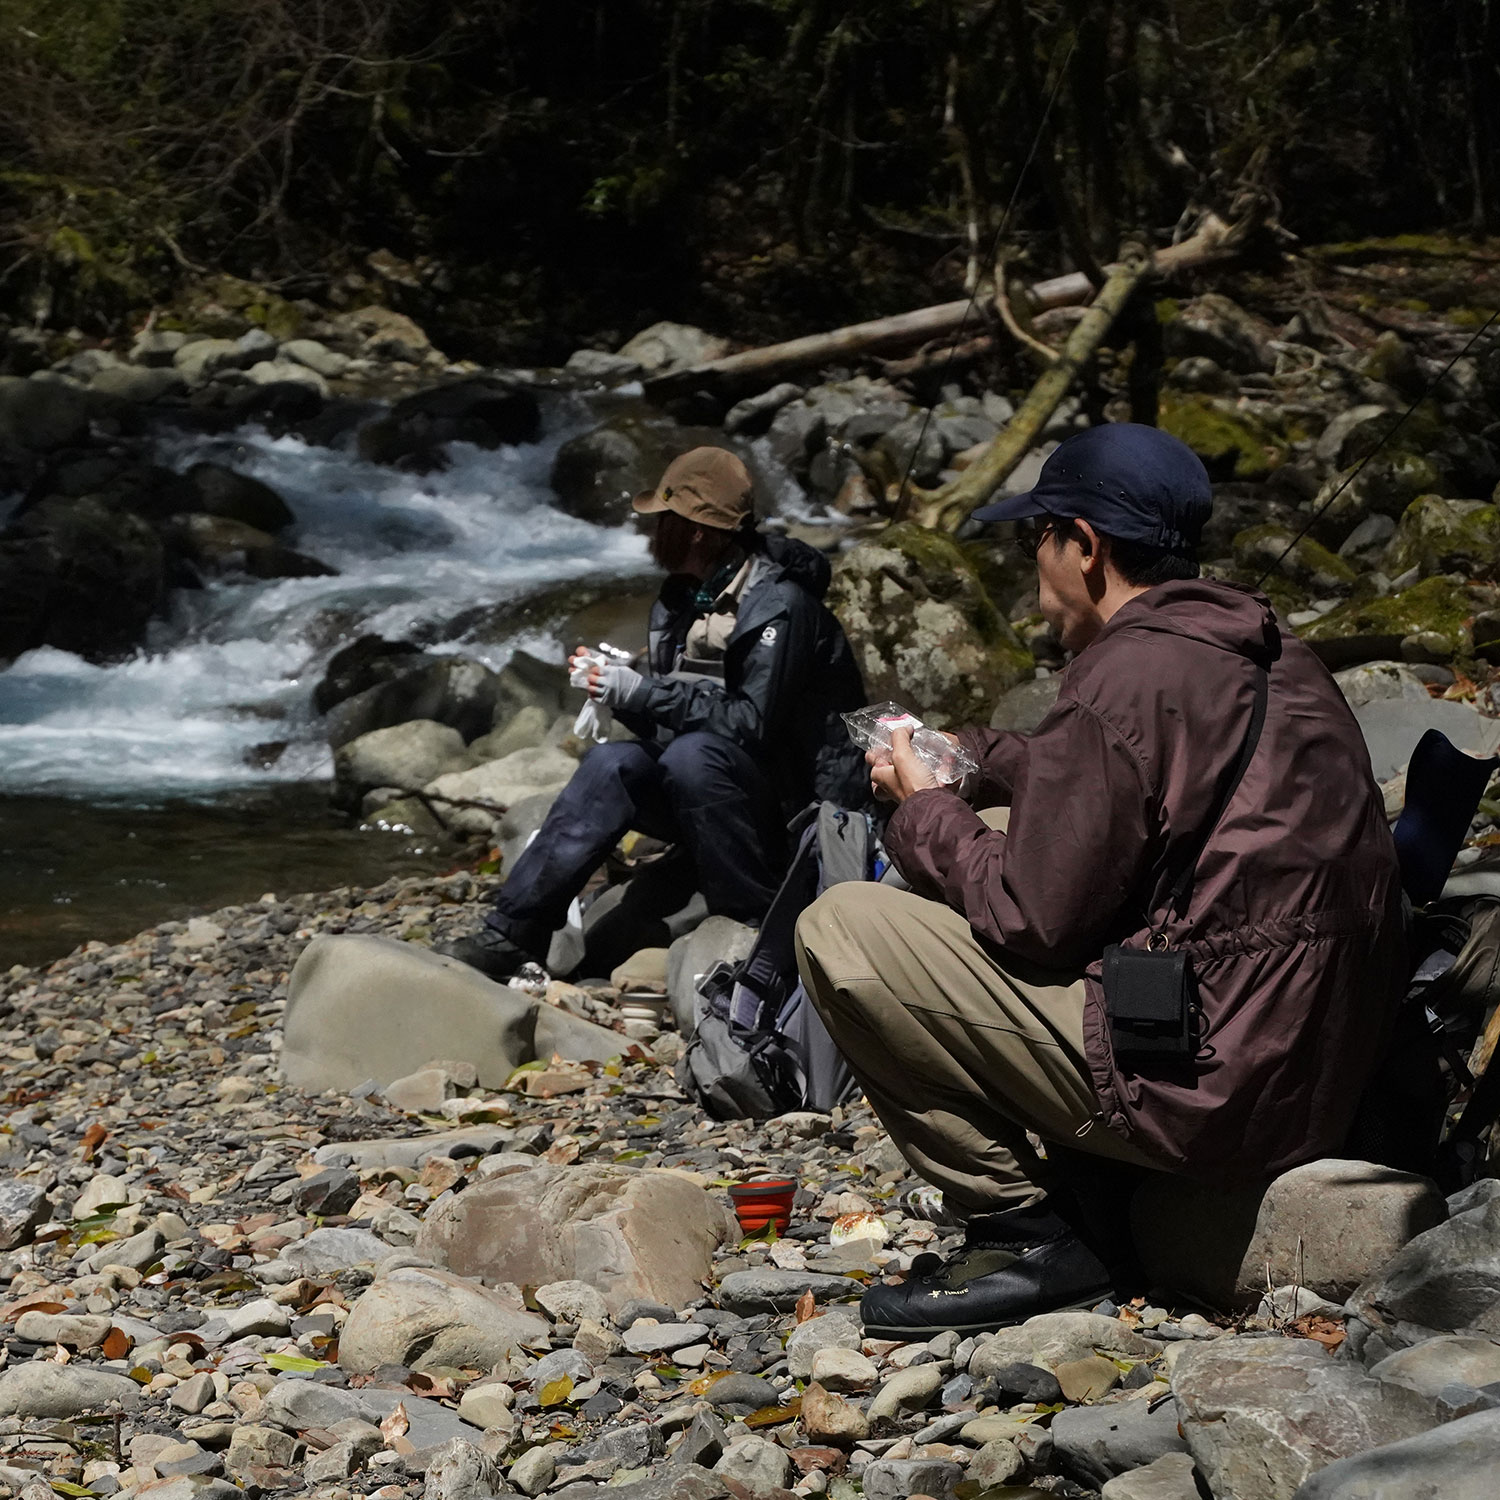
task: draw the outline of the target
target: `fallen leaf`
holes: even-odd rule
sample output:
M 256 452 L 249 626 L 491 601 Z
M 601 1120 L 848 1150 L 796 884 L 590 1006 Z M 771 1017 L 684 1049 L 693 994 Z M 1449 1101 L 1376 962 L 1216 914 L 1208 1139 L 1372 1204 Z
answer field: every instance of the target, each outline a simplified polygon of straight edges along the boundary
M 409 1418 L 404 1403 L 399 1403 L 379 1424 L 380 1430 L 388 1446 L 396 1439 L 405 1436 L 410 1426 Z
M 796 1321 L 799 1325 L 817 1316 L 815 1298 L 810 1287 L 799 1297 L 795 1309 Z
M 107 1138 L 109 1133 L 107 1129 L 96 1122 L 88 1127 L 81 1138 L 80 1151 L 85 1162 L 92 1161 L 95 1157 L 99 1148 Z
M 795 1420 L 800 1416 L 802 1399 L 800 1395 L 784 1405 L 764 1407 L 743 1418 L 744 1425 L 753 1429 L 778 1425 Z
M 563 1404 L 571 1396 L 574 1384 L 572 1376 L 565 1375 L 543 1385 L 538 1395 L 539 1406 L 545 1408 Z
M 705 1394 L 716 1384 L 734 1372 L 730 1370 L 720 1370 L 694 1380 L 687 1388 L 689 1393 L 696 1396 L 701 1396 Z
M 124 1331 L 117 1327 L 111 1327 L 103 1342 L 102 1351 L 105 1360 L 117 1360 L 123 1358 L 129 1351 L 134 1342 Z
M 1346 1329 L 1342 1323 L 1318 1314 L 1307 1314 L 1290 1324 L 1291 1329 L 1301 1336 L 1318 1342 L 1331 1351 L 1337 1348 L 1346 1340 Z
M 455 1394 L 455 1383 L 450 1377 L 434 1377 L 423 1372 L 413 1371 L 407 1376 L 406 1385 L 416 1394 L 435 1399 L 452 1398 Z
M 282 1352 L 273 1352 L 265 1356 L 266 1365 L 287 1373 L 315 1373 L 329 1368 L 324 1362 L 303 1356 Z M 398 1406 L 397 1410 L 403 1410 Z

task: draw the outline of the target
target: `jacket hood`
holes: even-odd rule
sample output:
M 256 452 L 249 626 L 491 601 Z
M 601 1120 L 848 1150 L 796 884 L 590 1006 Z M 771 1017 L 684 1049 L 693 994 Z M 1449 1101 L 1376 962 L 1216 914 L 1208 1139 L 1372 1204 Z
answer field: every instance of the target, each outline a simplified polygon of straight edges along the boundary
M 1266 596 L 1245 585 L 1203 578 L 1192 580 L 1175 580 L 1152 587 L 1120 608 L 1104 627 L 1091 646 L 1113 634 L 1126 630 L 1163 632 L 1207 643 L 1267 666 L 1281 655 L 1281 636 L 1274 612 Z
M 779 567 L 784 575 L 816 598 L 822 599 L 831 581 L 831 565 L 827 557 L 812 546 L 799 540 L 783 536 L 767 535 L 763 537 L 765 555 Z

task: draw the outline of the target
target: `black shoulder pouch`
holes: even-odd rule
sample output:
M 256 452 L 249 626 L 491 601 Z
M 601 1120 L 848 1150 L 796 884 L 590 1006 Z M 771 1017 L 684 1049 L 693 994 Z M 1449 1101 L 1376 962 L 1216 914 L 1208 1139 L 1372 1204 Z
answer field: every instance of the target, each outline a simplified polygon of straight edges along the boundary
M 1110 944 L 1103 954 L 1103 988 L 1114 1056 L 1118 1059 L 1186 1057 L 1194 1052 L 1192 975 L 1187 953 L 1182 950 L 1133 950 Z
M 1160 926 L 1153 931 L 1144 950 L 1111 945 L 1103 953 L 1102 986 L 1114 1057 L 1120 1061 L 1192 1057 L 1197 1050 L 1197 995 L 1188 953 L 1172 947 Z M 1186 913 L 1198 859 L 1238 788 L 1261 736 L 1268 698 L 1268 673 L 1257 665 L 1253 708 L 1244 742 L 1213 817 L 1206 824 L 1167 897 L 1168 909 Z

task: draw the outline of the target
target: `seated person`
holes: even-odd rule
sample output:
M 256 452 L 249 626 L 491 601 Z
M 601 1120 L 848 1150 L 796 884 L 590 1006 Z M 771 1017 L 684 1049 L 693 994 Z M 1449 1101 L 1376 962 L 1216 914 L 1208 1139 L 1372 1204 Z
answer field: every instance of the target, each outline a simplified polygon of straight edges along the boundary
M 936 786 L 901 735 L 871 775 L 878 793 L 895 802 L 885 844 L 911 888 L 833 886 L 799 920 L 799 960 L 808 992 L 898 1148 L 967 1223 L 965 1249 L 944 1264 L 931 1257 L 901 1284 L 872 1286 L 861 1304 L 867 1334 L 919 1340 L 940 1329 L 991 1330 L 1061 1306 L 1087 1306 L 1113 1289 L 1108 1260 L 1130 1244 L 1122 1203 L 1098 1233 L 1096 1191 L 1149 1167 L 1227 1185 L 1264 1179 L 1342 1147 L 1363 1087 L 1381 1052 L 1402 991 L 1404 936 L 1396 855 L 1359 727 L 1338 688 L 1311 650 L 1280 627 L 1265 597 L 1245 586 L 1200 579 L 1195 547 L 1212 503 L 1208 476 L 1192 451 L 1157 429 L 1118 423 L 1070 436 L 1045 463 L 1036 490 L 978 511 L 979 520 L 1029 520 L 1043 613 L 1072 654 L 1055 707 L 1031 735 L 972 728 L 957 735 L 981 768 L 961 790 Z M 1107 1014 L 1101 962 L 1110 944 L 1188 955 L 1197 996 L 1182 1008 L 1182 1055 L 1152 1054 Z
M 592 748 L 501 888 L 482 930 L 443 949 L 494 978 L 505 978 L 530 961 L 542 961 L 572 902 L 621 836 L 632 829 L 685 846 L 710 913 L 758 925 L 785 872 L 785 821 L 814 798 L 858 808 L 869 801 L 867 774 L 838 715 L 864 704 L 862 681 L 841 627 L 820 600 L 831 578 L 828 560 L 804 542 L 761 535 L 754 528 L 750 473 L 728 450 L 702 446 L 672 461 L 655 492 L 635 497 L 635 511 L 656 517 L 652 556 L 669 575 L 651 612 L 646 674 L 609 664 L 591 674 L 588 691 L 639 738 Z

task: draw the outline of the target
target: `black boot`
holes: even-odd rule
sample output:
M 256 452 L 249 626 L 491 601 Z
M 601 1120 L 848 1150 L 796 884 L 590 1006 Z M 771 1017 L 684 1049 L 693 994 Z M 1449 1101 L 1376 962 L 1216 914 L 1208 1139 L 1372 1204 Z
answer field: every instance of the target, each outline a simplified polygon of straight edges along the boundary
M 964 1248 L 945 1262 L 932 1255 L 919 1257 L 904 1284 L 871 1286 L 860 1303 L 866 1336 L 907 1341 L 924 1340 L 945 1329 L 968 1335 L 1014 1325 L 1043 1312 L 1091 1306 L 1109 1294 L 1112 1281 L 1104 1265 L 1063 1220 L 1043 1203 L 970 1218 Z
M 514 942 L 496 928 L 486 925 L 473 935 L 435 947 L 436 952 L 459 960 L 494 980 L 502 982 L 516 974 L 525 965 L 536 962 L 534 955 Z

